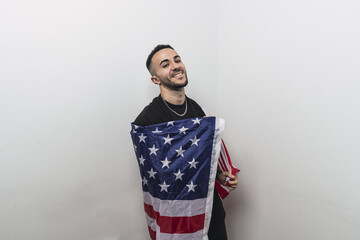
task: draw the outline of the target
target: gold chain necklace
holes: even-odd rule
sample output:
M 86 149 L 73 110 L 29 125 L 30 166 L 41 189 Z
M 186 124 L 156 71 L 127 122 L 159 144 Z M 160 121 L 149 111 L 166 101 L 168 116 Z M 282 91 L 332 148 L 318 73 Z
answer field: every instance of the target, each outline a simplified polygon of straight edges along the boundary
M 179 116 L 184 116 L 187 112 L 187 100 L 185 97 L 185 109 L 184 113 L 180 114 L 175 111 L 169 107 L 167 103 L 163 98 L 161 95 L 161 97 L 164 103 L 167 107 L 168 109 L 174 113 Z

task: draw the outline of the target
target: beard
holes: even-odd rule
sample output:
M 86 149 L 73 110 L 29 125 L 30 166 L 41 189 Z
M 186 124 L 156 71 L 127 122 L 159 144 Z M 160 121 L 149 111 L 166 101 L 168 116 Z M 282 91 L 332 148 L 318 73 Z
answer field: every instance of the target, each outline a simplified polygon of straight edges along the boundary
M 186 71 L 185 73 L 186 81 L 183 83 L 177 83 L 173 82 L 167 78 L 165 79 L 163 79 L 159 78 L 160 81 L 163 86 L 171 90 L 175 90 L 176 91 L 183 88 L 187 86 L 188 82 L 188 79 Z

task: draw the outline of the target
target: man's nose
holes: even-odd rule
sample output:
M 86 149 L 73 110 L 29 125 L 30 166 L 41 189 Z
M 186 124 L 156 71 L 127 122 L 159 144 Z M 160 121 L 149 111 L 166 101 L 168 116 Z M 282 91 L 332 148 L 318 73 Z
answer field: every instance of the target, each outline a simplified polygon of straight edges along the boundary
M 173 63 L 172 64 L 172 70 L 176 70 L 180 69 L 180 64 L 175 62 Z

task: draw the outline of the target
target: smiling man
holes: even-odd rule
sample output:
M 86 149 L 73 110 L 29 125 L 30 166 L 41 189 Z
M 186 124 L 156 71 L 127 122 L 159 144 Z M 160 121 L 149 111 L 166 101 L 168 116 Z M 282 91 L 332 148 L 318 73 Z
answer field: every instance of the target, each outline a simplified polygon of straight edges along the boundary
M 185 66 L 176 51 L 169 45 L 157 45 L 149 55 L 146 62 L 146 66 L 151 75 L 151 81 L 160 87 L 160 95 L 154 98 L 152 102 L 147 106 L 143 110 L 133 123 L 138 126 L 145 126 L 179 120 L 193 118 L 204 117 L 205 114 L 201 107 L 193 100 L 185 95 L 185 88 L 188 83 L 188 79 Z M 213 204 L 211 217 L 208 234 L 208 239 L 226 240 L 227 238 L 225 223 L 225 211 L 223 207 L 222 202 L 215 187 L 213 198 Z M 237 188 L 237 177 L 229 172 L 222 171 L 218 169 L 217 178 L 222 185 L 227 185 L 231 190 Z M 226 178 L 231 180 L 226 182 Z

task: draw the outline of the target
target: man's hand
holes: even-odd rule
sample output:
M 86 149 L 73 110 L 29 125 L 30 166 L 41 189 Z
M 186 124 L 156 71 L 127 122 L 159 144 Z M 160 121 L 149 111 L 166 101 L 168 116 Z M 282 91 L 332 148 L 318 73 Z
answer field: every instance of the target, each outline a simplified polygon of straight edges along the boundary
M 217 179 L 222 185 L 226 186 L 231 190 L 233 190 L 237 188 L 238 182 L 238 178 L 237 176 L 230 173 L 231 172 L 223 171 L 222 171 L 217 174 Z

